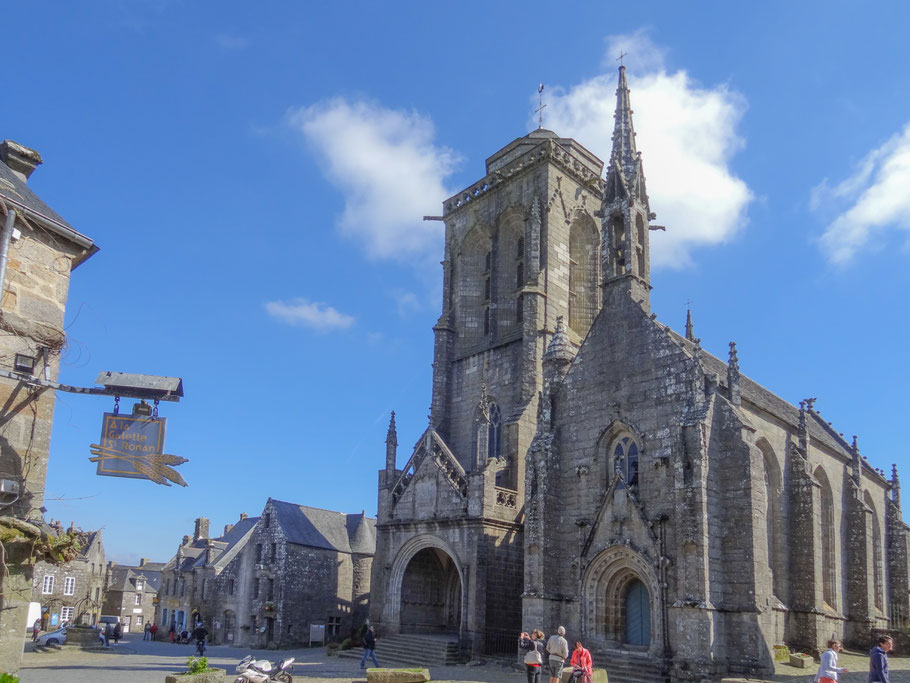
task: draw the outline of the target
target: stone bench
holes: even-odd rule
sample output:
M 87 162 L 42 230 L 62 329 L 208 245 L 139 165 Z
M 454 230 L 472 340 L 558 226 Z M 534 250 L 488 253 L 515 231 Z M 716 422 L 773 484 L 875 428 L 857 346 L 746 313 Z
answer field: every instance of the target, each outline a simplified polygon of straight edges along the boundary
M 431 680 L 429 670 L 425 668 L 402 668 L 398 669 L 388 668 L 368 668 L 366 672 L 367 674 L 367 683 L 425 683 Z

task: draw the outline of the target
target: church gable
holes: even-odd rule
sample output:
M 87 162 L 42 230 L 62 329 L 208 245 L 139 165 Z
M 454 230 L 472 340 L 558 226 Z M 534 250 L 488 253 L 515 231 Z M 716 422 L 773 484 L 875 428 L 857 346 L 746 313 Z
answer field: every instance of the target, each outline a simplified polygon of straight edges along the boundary
M 595 557 L 604 549 L 617 545 L 624 545 L 634 548 L 652 561 L 656 561 L 658 557 L 658 540 L 651 523 L 646 517 L 642 504 L 623 481 L 619 473 L 616 473 L 604 494 L 600 507 L 582 549 L 582 560 L 589 560 Z
M 406 466 L 393 490 L 394 515 L 411 519 L 429 519 L 452 514 L 461 514 L 467 505 L 467 481 L 465 471 L 437 433 L 428 429 L 415 446 L 414 453 Z

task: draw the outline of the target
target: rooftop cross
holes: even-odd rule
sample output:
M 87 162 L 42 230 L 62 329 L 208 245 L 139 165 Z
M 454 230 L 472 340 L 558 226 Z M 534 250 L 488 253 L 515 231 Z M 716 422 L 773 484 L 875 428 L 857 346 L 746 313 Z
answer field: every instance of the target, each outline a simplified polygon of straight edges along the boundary
M 626 52 L 621 51 L 619 56 L 616 60 L 616 61 L 620 61 L 621 66 L 624 66 L 623 59 L 623 58 L 629 54 Z
M 542 99 L 542 95 L 544 88 L 544 84 L 540 83 L 538 87 L 539 101 L 539 107 L 535 110 L 539 115 L 539 129 L 543 128 L 542 127 L 542 120 L 543 110 L 547 105 L 543 103 Z

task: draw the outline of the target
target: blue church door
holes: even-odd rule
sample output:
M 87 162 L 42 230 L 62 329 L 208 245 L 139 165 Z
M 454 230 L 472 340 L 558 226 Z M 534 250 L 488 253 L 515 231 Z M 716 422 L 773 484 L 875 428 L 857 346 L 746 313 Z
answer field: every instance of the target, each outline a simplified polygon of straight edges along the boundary
M 641 581 L 636 579 L 629 586 L 625 599 L 625 642 L 630 645 L 649 646 L 651 641 L 650 608 L 650 602 L 647 589 Z

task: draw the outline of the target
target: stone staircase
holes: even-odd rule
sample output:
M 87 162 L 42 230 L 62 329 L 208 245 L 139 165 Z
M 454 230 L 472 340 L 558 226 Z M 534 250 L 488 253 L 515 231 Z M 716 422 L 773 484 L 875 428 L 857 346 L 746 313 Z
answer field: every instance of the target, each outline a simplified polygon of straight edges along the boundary
M 646 656 L 636 653 L 606 651 L 602 652 L 592 653 L 594 668 L 601 668 L 606 669 L 609 679 L 609 683 L 665 683 L 668 679 L 662 675 L 660 666 Z
M 384 667 L 405 665 L 423 667 L 452 665 L 462 663 L 464 659 L 460 652 L 456 641 L 443 636 L 404 634 L 377 639 L 376 655 L 380 665 Z M 363 648 L 352 648 L 354 649 L 339 652 L 339 657 L 361 660 L 363 653 Z M 372 660 L 367 660 L 367 667 L 372 666 Z

